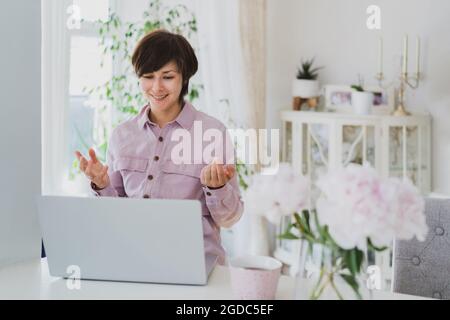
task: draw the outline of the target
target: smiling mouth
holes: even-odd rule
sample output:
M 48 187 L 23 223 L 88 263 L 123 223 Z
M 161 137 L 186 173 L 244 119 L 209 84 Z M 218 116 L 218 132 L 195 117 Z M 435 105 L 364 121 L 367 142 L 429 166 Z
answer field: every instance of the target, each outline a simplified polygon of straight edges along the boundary
M 168 95 L 164 95 L 160 96 L 150 95 L 152 98 L 158 101 L 161 101 L 165 99 Z

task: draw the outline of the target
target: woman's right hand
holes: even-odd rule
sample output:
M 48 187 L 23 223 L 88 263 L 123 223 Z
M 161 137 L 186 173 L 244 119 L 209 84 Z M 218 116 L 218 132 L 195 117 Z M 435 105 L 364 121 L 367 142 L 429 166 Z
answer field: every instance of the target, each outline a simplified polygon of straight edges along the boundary
M 100 189 L 104 189 L 110 184 L 110 180 L 108 174 L 108 166 L 101 163 L 97 158 L 94 150 L 91 148 L 89 151 L 90 160 L 88 160 L 78 151 L 74 152 L 79 161 L 79 168 L 86 176 L 89 179 Z

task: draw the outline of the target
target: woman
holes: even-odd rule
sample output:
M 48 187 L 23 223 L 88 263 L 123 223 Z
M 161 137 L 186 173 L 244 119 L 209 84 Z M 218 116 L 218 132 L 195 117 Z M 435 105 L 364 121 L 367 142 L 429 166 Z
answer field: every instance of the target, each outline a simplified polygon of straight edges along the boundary
M 230 152 L 214 149 L 216 161 L 206 160 L 203 155 L 206 147 L 202 137 L 198 137 L 198 129 L 219 131 L 226 138 L 226 128 L 221 122 L 197 110 L 183 99 L 188 92 L 189 80 L 197 71 L 198 63 L 193 49 L 186 39 L 181 36 L 162 30 L 158 30 L 147 35 L 139 42 L 132 56 L 132 63 L 139 80 L 142 93 L 149 102 L 136 117 L 119 125 L 111 134 L 107 156 L 107 165 L 102 164 L 97 158 L 93 149 L 89 150 L 89 160 L 76 150 L 81 170 L 91 180 L 91 187 L 97 196 L 128 197 L 137 198 L 195 199 L 201 201 L 202 211 L 205 253 L 217 255 L 221 264 L 225 264 L 225 253 L 220 240 L 220 227 L 230 227 L 239 220 L 243 210 L 234 164 L 225 164 Z M 194 161 L 180 162 L 180 153 L 173 152 L 181 144 L 172 138 L 181 131 L 196 139 L 183 143 L 183 159 L 194 150 Z

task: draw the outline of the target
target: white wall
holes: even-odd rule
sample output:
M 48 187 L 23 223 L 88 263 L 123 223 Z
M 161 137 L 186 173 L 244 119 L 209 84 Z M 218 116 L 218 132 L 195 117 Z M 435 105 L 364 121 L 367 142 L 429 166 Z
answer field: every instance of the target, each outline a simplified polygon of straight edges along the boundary
M 1 172 L 0 187 L 0 266 L 14 262 L 40 256 L 41 244 L 37 220 L 35 213 L 35 197 L 40 193 L 41 183 L 41 150 L 40 135 L 41 77 L 40 65 L 41 51 L 40 1 L 32 0 L 11 0 L 0 3 L 0 38 L 2 42 L 0 53 L 0 101 L 1 106 L 0 147 L 1 152 L 0 163 Z
M 399 63 L 402 47 L 402 37 L 407 32 L 410 37 L 410 63 L 409 70 L 414 71 L 415 51 L 415 35 L 421 36 L 422 42 L 422 65 L 425 78 L 416 92 L 408 90 L 407 103 L 408 109 L 414 111 L 428 111 L 433 117 L 432 154 L 433 164 L 432 185 L 435 192 L 450 194 L 450 38 L 450 0 L 398 0 L 394 1 L 382 0 L 268 0 L 268 112 L 267 123 L 269 127 L 279 128 L 280 124 L 278 110 L 291 107 L 291 80 L 295 75 L 296 68 L 301 58 L 316 56 L 317 63 L 326 67 L 320 74 L 321 84 L 349 84 L 357 82 L 357 73 L 364 75 L 367 84 L 373 81 L 377 68 L 377 37 L 382 36 L 384 40 L 384 68 L 386 77 L 391 80 L 401 68 Z M 367 15 L 366 9 L 371 3 L 381 7 L 382 29 L 378 31 L 368 30 L 366 26 Z

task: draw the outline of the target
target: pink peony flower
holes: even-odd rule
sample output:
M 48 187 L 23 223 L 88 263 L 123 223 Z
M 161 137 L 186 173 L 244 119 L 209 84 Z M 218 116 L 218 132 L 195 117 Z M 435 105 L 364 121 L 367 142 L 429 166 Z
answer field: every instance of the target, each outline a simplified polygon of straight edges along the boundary
M 306 208 L 308 204 L 310 184 L 308 179 L 302 175 L 294 171 L 290 164 L 285 163 L 281 163 L 277 172 L 271 175 L 264 174 L 260 174 L 253 176 L 248 189 L 244 192 L 244 198 L 246 209 L 249 213 L 264 216 L 271 222 L 275 224 L 279 224 L 283 216 L 289 216 Z
M 357 247 L 362 250 L 366 249 L 367 238 L 371 239 L 372 243 L 378 246 L 388 246 L 394 238 L 409 239 L 416 235 L 419 239 L 423 239 L 427 229 L 425 221 L 423 199 L 411 182 L 402 182 L 397 179 L 382 179 L 374 169 L 368 165 L 361 166 L 355 164 L 351 164 L 345 168 L 330 172 L 318 180 L 317 184 L 323 195 L 318 199 L 316 207 L 319 220 L 322 225 L 328 225 L 330 234 L 343 249 L 350 249 Z
M 392 186 L 395 191 L 394 193 L 395 199 L 391 204 L 391 212 L 395 212 L 395 218 L 393 227 L 395 235 L 398 239 L 410 240 L 415 236 L 420 241 L 424 241 L 428 230 L 426 223 L 426 218 L 424 214 L 425 203 L 423 198 L 419 193 L 419 192 L 409 179 L 402 181 L 396 178 L 392 178 L 388 181 Z

